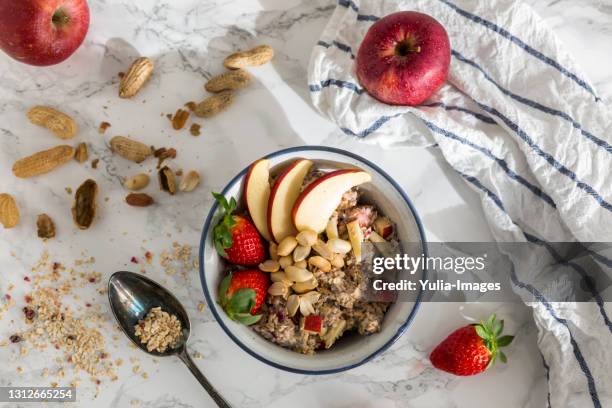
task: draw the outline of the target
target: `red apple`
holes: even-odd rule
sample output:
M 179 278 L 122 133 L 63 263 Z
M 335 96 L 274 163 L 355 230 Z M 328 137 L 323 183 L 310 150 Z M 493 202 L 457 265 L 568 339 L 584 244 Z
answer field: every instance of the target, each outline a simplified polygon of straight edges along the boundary
M 0 48 L 10 56 L 19 61 L 28 64 L 42 66 L 56 64 L 63 61 L 75 52 L 83 41 L 88 30 L 89 24 L 89 9 L 86 0 L 0 0 Z
M 370 27 L 359 49 L 356 61 L 358 78 L 362 86 L 375 98 L 382 102 L 397 105 L 418 105 L 427 99 L 439 89 L 447 78 L 450 62 L 450 43 L 446 30 L 437 20 L 425 14 L 411 11 L 404 11 L 391 14 L 379 20 Z

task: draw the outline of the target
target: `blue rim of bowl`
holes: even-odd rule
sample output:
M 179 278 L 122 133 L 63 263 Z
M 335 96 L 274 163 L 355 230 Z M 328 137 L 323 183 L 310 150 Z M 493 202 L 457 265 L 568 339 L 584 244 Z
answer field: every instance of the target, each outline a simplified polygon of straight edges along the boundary
M 299 369 L 282 365 L 269 360 L 253 351 L 238 339 L 224 323 L 217 311 L 212 305 L 216 304 L 209 291 L 206 283 L 204 267 L 204 252 L 207 236 L 213 217 L 217 210 L 218 205 L 215 201 L 206 219 L 202 232 L 199 251 L 199 266 L 200 278 L 206 300 L 217 322 L 228 336 L 241 348 L 251 356 L 264 363 L 279 369 L 298 374 L 317 375 L 333 374 L 349 370 L 365 364 L 385 351 L 395 343 L 404 333 L 410 325 L 420 306 L 422 294 L 422 289 L 418 294 L 413 307 L 406 321 L 399 327 L 397 332 L 381 347 L 358 362 L 337 368 L 321 370 L 309 370 Z M 315 146 L 299 146 L 283 149 L 269 154 L 263 157 L 269 159 L 283 154 L 306 151 L 323 151 L 335 153 L 346 156 L 361 162 L 373 168 L 387 180 L 400 194 L 410 209 L 416 221 L 420 236 L 424 255 L 428 256 L 427 244 L 421 220 L 413 204 L 401 186 L 395 181 L 382 169 L 370 161 L 358 155 L 341 149 L 324 146 Z M 245 176 L 251 164 L 248 165 L 225 186 L 221 194 L 225 195 L 233 185 Z M 427 275 L 427 270 L 423 269 L 423 280 Z

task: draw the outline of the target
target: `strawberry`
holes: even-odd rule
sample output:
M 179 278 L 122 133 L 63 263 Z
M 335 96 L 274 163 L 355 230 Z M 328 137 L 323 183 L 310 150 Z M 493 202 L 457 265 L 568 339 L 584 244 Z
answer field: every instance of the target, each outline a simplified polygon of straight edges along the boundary
M 223 195 L 214 192 L 213 195 L 221 207 L 224 214 L 222 220 L 213 228 L 214 242 L 215 246 L 219 254 L 230 262 L 236 264 L 244 266 L 253 266 L 257 265 L 265 260 L 265 248 L 262 239 L 254 225 L 246 218 L 242 216 L 232 214 L 236 207 L 236 200 L 232 197 L 229 204 Z
M 493 365 L 498 356 L 502 362 L 507 363 L 507 357 L 499 348 L 508 346 L 515 337 L 508 335 L 499 337 L 503 331 L 504 321 L 495 321 L 496 317 L 494 313 L 487 321 L 462 327 L 452 333 L 434 349 L 430 356 L 431 363 L 438 369 L 460 376 L 467 376 L 481 373 Z
M 219 288 L 219 302 L 224 310 L 231 319 L 247 325 L 253 324 L 260 320 L 261 316 L 256 314 L 265 300 L 270 282 L 268 274 L 256 269 L 249 270 L 240 270 L 232 272 L 223 279 Z

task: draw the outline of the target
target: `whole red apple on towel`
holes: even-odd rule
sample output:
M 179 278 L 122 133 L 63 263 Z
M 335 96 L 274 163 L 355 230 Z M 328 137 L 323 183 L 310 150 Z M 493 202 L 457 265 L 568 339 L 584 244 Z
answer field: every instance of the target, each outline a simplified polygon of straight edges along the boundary
M 89 10 L 86 0 L 0 0 L 0 48 L 10 56 L 19 61 L 28 64 L 42 66 L 56 64 L 63 61 L 75 52 L 84 39 L 89 27 Z
M 370 95 L 384 103 L 398 105 L 418 105 L 427 99 L 440 88 L 447 78 L 450 62 L 450 42 L 446 31 L 442 25 L 432 17 L 422 13 L 410 11 L 404 11 L 391 14 L 377 21 L 368 31 L 359 49 L 356 61 L 358 79 Z

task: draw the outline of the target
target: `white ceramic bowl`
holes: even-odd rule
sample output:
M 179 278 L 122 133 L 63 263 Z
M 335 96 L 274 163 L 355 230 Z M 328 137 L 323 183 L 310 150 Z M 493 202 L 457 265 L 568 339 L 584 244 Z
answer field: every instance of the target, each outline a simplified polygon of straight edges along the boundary
M 421 294 L 416 292 L 410 300 L 393 303 L 387 311 L 380 332 L 369 336 L 345 335 L 330 349 L 319 352 L 314 355 L 304 355 L 285 349 L 266 340 L 248 327 L 235 322 L 228 318 L 217 302 L 218 296 L 217 289 L 224 274 L 225 263 L 215 250 L 212 237 L 212 229 L 219 219 L 218 207 L 216 202 L 211 209 L 204 226 L 200 246 L 200 275 L 205 297 L 214 316 L 228 336 L 246 352 L 263 362 L 278 368 L 302 374 L 330 374 L 350 369 L 365 363 L 385 350 L 404 333 L 417 311 Z M 316 166 L 323 169 L 332 169 L 358 167 L 368 171 L 372 176 L 372 182 L 360 187 L 364 192 L 365 198 L 375 203 L 396 225 L 398 237 L 401 243 L 415 243 L 410 246 L 420 248 L 426 255 L 426 242 L 420 221 L 412 204 L 404 191 L 380 168 L 364 158 L 343 150 L 322 146 L 305 146 L 286 149 L 265 156 L 270 162 L 272 175 L 297 158 L 306 158 L 314 161 Z M 223 196 L 242 198 L 242 181 L 248 169 L 243 169 L 222 191 Z M 412 276 L 413 280 L 422 276 Z

